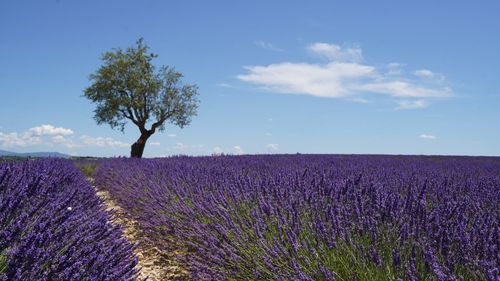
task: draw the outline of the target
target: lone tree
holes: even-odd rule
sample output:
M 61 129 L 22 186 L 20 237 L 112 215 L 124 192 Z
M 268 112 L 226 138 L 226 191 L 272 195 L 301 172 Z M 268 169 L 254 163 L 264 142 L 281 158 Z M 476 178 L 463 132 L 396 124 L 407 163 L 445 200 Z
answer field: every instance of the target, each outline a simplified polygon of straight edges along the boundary
M 196 115 L 199 102 L 197 99 L 198 89 L 197 85 L 183 84 L 181 80 L 183 74 L 168 66 L 161 66 L 157 72 L 155 67 L 151 62 L 158 55 L 148 52 L 149 48 L 141 38 L 136 43 L 136 47 L 130 47 L 125 50 L 119 48 L 105 53 L 102 57 L 103 65 L 94 73 L 90 75 L 91 86 L 84 90 L 84 96 L 96 104 L 95 114 L 94 118 L 99 125 L 105 123 L 109 124 L 113 129 L 117 128 L 123 132 L 126 122 L 130 121 L 138 127 L 140 132 L 140 137 L 131 147 L 131 157 L 141 158 L 148 138 L 157 131 L 164 131 L 166 123 L 171 123 L 182 128 L 191 123 L 191 117 Z

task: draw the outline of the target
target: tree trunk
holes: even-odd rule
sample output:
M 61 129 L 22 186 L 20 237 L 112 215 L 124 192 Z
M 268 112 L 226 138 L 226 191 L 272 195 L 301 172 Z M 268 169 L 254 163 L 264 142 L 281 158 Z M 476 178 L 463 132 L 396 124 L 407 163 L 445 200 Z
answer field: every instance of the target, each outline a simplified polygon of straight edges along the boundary
M 139 138 L 131 147 L 131 152 L 130 156 L 133 157 L 138 158 L 142 158 L 143 153 L 146 143 L 146 142 L 150 135 L 148 134 L 142 134 Z

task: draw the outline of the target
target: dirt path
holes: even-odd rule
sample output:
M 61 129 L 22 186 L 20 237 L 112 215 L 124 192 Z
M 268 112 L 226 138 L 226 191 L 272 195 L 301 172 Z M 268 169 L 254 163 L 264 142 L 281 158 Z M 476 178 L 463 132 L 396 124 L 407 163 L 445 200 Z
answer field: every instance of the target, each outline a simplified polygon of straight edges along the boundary
M 131 243 L 139 245 L 134 252 L 138 258 L 138 263 L 137 267 L 139 270 L 138 280 L 143 280 L 147 277 L 150 281 L 171 280 L 188 280 L 186 271 L 179 264 L 172 255 L 167 255 L 163 253 L 151 243 L 145 239 L 140 230 L 139 223 L 126 217 L 126 213 L 110 196 L 106 190 L 96 188 L 93 179 L 88 179 L 96 191 L 97 196 L 103 200 L 107 211 L 112 213 L 114 218 L 112 223 L 123 227 L 124 235 Z

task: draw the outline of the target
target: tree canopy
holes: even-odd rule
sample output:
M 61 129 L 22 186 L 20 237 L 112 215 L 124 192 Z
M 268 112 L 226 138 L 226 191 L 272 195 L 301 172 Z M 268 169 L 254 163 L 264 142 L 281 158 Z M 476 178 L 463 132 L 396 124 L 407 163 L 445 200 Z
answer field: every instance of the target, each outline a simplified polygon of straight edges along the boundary
M 197 114 L 197 109 L 199 105 L 197 84 L 182 84 L 182 74 L 169 66 L 162 66 L 157 69 L 151 62 L 157 55 L 149 52 L 149 48 L 141 37 L 136 43 L 136 47 L 130 47 L 125 50 L 118 48 L 103 54 L 102 59 L 103 63 L 97 71 L 90 75 L 91 85 L 84 90 L 84 96 L 96 104 L 94 119 L 99 124 L 109 124 L 112 128 L 121 130 L 123 132 L 128 120 L 139 128 L 141 136 L 131 147 L 131 157 L 142 157 L 144 147 L 148 138 L 157 131 L 164 131 L 167 122 L 182 128 L 190 124 L 191 118 Z

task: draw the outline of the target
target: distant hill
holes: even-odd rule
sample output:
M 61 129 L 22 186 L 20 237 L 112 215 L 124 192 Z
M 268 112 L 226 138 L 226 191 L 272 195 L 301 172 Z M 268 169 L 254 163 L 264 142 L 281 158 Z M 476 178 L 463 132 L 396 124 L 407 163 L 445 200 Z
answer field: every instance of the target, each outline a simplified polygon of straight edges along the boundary
M 42 158 L 47 157 L 66 158 L 70 158 L 71 156 L 69 155 L 57 152 L 37 152 L 19 153 L 2 150 L 0 150 L 0 157 L 33 157 Z

